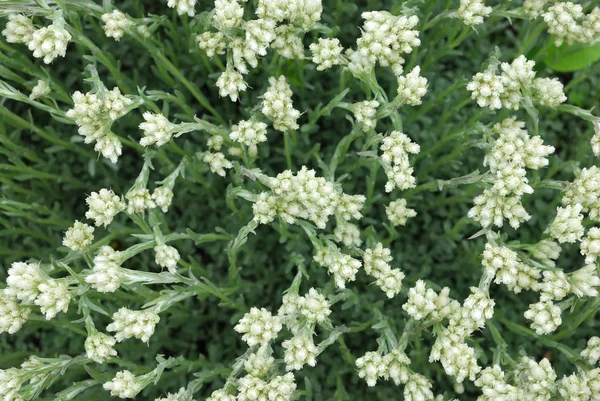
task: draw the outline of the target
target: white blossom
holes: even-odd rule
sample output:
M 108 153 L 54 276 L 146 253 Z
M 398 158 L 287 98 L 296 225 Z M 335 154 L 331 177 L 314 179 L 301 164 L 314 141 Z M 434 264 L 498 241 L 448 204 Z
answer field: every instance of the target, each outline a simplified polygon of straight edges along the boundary
M 103 14 L 101 18 L 104 23 L 103 28 L 107 37 L 112 37 L 118 42 L 130 28 L 134 24 L 127 15 L 117 10 L 113 10 L 112 12 Z
M 31 34 L 31 38 L 27 43 L 29 49 L 33 52 L 33 56 L 37 58 L 43 58 L 44 64 L 50 64 L 56 57 L 65 57 L 68 44 L 72 37 L 68 31 L 62 27 L 54 24 L 36 30 Z
M 341 53 L 343 52 L 343 48 L 337 38 L 329 39 L 319 37 L 318 42 L 310 44 L 309 48 L 312 54 L 312 60 L 317 66 L 317 70 L 321 71 L 329 69 L 335 65 L 339 65 L 341 61 Z
M 33 303 L 41 307 L 41 312 L 45 315 L 46 320 L 50 320 L 60 312 L 66 313 L 71 299 L 71 295 L 67 285 L 62 281 L 51 279 L 49 279 L 38 285 L 39 294 Z
M 277 316 L 273 316 L 269 311 L 264 308 L 259 309 L 253 306 L 248 313 L 247 312 L 234 328 L 236 332 L 243 334 L 242 339 L 244 341 L 250 346 L 267 343 L 276 337 L 282 326 L 281 322 Z
M 457 9 L 457 14 L 462 20 L 465 25 L 472 26 L 482 24 L 484 21 L 484 17 L 487 17 L 492 12 L 492 7 L 486 6 L 483 0 L 460 0 L 460 6 L 458 10 Z
M 297 130 L 299 128 L 297 121 L 300 115 L 299 111 L 293 108 L 292 97 L 292 91 L 283 74 L 277 78 L 273 77 L 269 77 L 269 87 L 263 96 L 262 109 L 262 113 L 273 122 L 273 127 L 279 131 Z
M 94 238 L 93 236 L 94 228 L 84 223 L 82 223 L 76 220 L 73 226 L 68 229 L 65 233 L 62 243 L 66 247 L 79 252 L 84 252 L 92 243 Z
M 101 364 L 109 358 L 117 355 L 114 345 L 116 344 L 116 340 L 112 336 L 98 332 L 97 333 L 91 334 L 86 338 L 84 346 L 85 346 L 86 356 L 90 359 Z
M 11 295 L 5 289 L 0 291 L 0 334 L 6 332 L 9 334 L 13 334 L 20 330 L 23 325 L 28 319 L 31 310 L 26 306 L 18 302 L 16 297 Z
M 163 244 L 160 245 L 158 245 L 154 248 L 155 256 L 155 263 L 161 267 L 166 268 L 172 273 L 177 273 L 177 265 L 180 259 L 180 255 L 176 248 Z
M 147 343 L 152 335 L 153 335 L 156 324 L 160 321 L 160 317 L 153 310 L 141 310 L 137 311 L 129 309 L 125 307 L 122 307 L 112 315 L 113 322 L 106 327 L 107 331 L 111 332 L 115 332 L 115 337 L 117 342 L 121 342 L 129 338 L 134 337 L 142 341 Z
M 540 302 L 529 305 L 529 309 L 524 314 L 525 318 L 531 321 L 531 328 L 536 331 L 537 334 L 542 335 L 552 333 L 562 323 L 560 307 L 549 301 L 540 301 Z
M 12 14 L 8 14 L 8 21 L 5 26 L 5 28 L 2 32 L 3 35 L 9 43 L 22 43 L 27 44 L 31 41 L 35 28 L 31 19 L 24 15 L 20 14 Z
M 598 291 L 597 287 L 600 287 L 600 277 L 598 276 L 597 265 L 595 264 L 590 264 L 581 268 L 570 274 L 569 281 L 572 293 L 579 297 L 598 297 Z
M 398 93 L 397 97 L 405 104 L 416 106 L 422 103 L 421 99 L 427 92 L 427 79 L 421 76 L 420 75 L 420 66 L 416 66 L 411 71 L 404 76 L 399 75 L 397 78 L 398 86 Z
M 103 389 L 110 391 L 111 396 L 115 396 L 121 398 L 135 398 L 136 396 L 143 388 L 142 384 L 137 377 L 127 370 L 116 372 L 116 376 L 110 381 L 103 384 Z

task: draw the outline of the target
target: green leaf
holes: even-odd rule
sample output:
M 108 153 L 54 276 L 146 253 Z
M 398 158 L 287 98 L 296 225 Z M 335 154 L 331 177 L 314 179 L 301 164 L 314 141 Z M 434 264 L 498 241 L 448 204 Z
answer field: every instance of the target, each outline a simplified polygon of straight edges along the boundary
M 550 68 L 558 72 L 572 72 L 584 69 L 585 68 L 600 59 L 600 45 L 595 45 L 593 46 L 588 46 L 572 52 L 568 52 L 567 54 L 558 55 L 558 59 L 549 63 Z

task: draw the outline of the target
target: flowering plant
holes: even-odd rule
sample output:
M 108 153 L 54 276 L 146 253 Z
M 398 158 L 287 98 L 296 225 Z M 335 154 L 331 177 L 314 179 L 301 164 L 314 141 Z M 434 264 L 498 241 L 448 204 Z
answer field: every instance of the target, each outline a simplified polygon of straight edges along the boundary
M 424 0 L 359 2 L 308 0 L 165 0 L 154 1 L 10 0 L 0 6 L 3 25 L 0 43 L 0 169 L 1 173 L 0 396 L 7 401 L 132 398 L 161 401 L 399 400 L 471 400 L 600 401 L 599 273 L 600 223 L 600 119 L 593 110 L 600 98 L 600 8 L 591 2 L 531 0 Z

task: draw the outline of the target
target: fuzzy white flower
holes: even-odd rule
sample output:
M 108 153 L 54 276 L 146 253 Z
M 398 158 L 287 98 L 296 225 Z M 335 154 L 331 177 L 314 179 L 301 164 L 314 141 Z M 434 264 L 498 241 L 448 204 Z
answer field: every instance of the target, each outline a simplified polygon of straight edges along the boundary
M 314 367 L 316 364 L 317 348 L 314 344 L 312 338 L 305 336 L 295 336 L 288 340 L 285 341 L 281 344 L 285 351 L 284 356 L 284 362 L 285 360 L 287 370 L 301 370 L 305 364 Z
M 109 358 L 117 355 L 114 345 L 116 344 L 116 340 L 112 336 L 99 332 L 89 335 L 86 339 L 84 344 L 87 358 L 101 364 Z
M 505 197 L 488 188 L 474 199 L 474 206 L 468 211 L 468 217 L 478 221 L 483 227 L 487 227 L 494 225 L 498 227 L 502 227 L 505 219 L 507 219 L 512 227 L 516 229 L 524 222 L 529 220 L 531 217 L 527 212 L 522 205 L 520 197 L 514 196 Z
M 121 398 L 135 398 L 139 392 L 143 389 L 143 387 L 139 379 L 128 370 L 127 370 L 117 372 L 115 377 L 110 381 L 103 384 L 103 389 L 110 391 L 111 396 L 115 396 Z
M 168 120 L 164 115 L 147 112 L 142 114 L 145 121 L 146 122 L 140 123 L 139 127 L 144 133 L 144 137 L 140 140 L 140 144 L 145 147 L 152 145 L 159 147 L 169 142 L 174 132 L 175 125 Z
M 19 331 L 28 318 L 30 313 L 30 309 L 18 302 L 16 297 L 9 295 L 6 290 L 0 290 L 0 334 L 6 332 L 10 334 L 13 334 Z
M 556 78 L 536 78 L 533 82 L 533 99 L 543 106 L 554 108 L 560 104 L 565 102 L 567 98 L 564 93 L 564 85 Z
M 155 263 L 161 267 L 166 268 L 172 273 L 177 273 L 177 265 L 180 259 L 180 255 L 176 248 L 163 244 L 160 245 L 158 245 L 154 248 L 155 254 Z
M 174 194 L 171 188 L 167 186 L 161 186 L 155 188 L 152 194 L 152 199 L 158 208 L 159 207 L 164 213 L 168 213 L 167 212 L 172 202 Z
M 383 362 L 383 358 L 380 353 L 371 351 L 356 360 L 356 366 L 358 369 L 358 375 L 365 380 L 370 387 L 375 386 L 377 379 L 381 377 L 385 372 L 385 366 Z
M 561 246 L 553 240 L 548 239 L 544 239 L 536 244 L 529 250 L 533 257 L 537 259 L 544 264 L 551 267 L 555 267 L 555 260 L 560 256 L 561 250 Z
M 75 251 L 84 252 L 92 243 L 94 238 L 93 236 L 94 228 L 84 223 L 82 223 L 76 220 L 73 226 L 68 229 L 65 233 L 62 243 L 65 246 Z
M 39 264 L 22 262 L 14 262 L 8 270 L 8 276 L 6 280 L 7 288 L 4 290 L 7 295 L 14 297 L 25 303 L 33 303 L 40 293 L 39 286 L 49 278 L 40 269 Z
M 521 55 L 510 64 L 505 62 L 501 64 L 501 68 L 502 72 L 501 77 L 505 90 L 501 97 L 504 108 L 517 110 L 519 110 L 523 92 L 528 93 L 535 77 L 535 72 L 533 69 L 535 62 L 531 60 L 527 60 L 525 56 Z
M 50 320 L 60 312 L 66 313 L 71 299 L 71 295 L 68 288 L 67 284 L 61 281 L 52 279 L 49 279 L 38 285 L 39 294 L 33 303 L 41 307 L 41 312 L 45 315 L 46 320 Z
M 121 260 L 121 253 L 113 250 L 113 248 L 109 246 L 102 246 L 93 261 L 94 263 L 92 273 L 85 277 L 85 281 L 91 285 L 95 289 L 100 292 L 114 292 L 119 288 L 124 275 L 120 266 Z
M 587 378 L 584 373 L 580 375 L 572 374 L 572 375 L 563 377 L 558 383 L 558 392 L 564 401 L 585 401 L 590 400 L 592 394 L 590 389 L 587 384 Z
M 112 37 L 118 42 L 130 28 L 134 24 L 127 15 L 117 10 L 113 10 L 112 12 L 103 14 L 101 18 L 104 23 L 103 28 L 107 37 Z
M 398 199 L 391 202 L 386 208 L 386 214 L 391 223 L 395 226 L 404 226 L 409 218 L 415 217 L 417 214 L 415 210 L 407 207 L 407 201 L 404 199 Z
M 209 165 L 211 171 L 223 177 L 226 175 L 226 169 L 230 169 L 233 168 L 233 164 L 227 159 L 226 159 L 224 154 L 220 152 L 206 152 L 203 157 L 203 161 Z
M 197 36 L 196 38 L 199 48 L 203 50 L 210 59 L 216 55 L 220 55 L 224 54 L 227 46 L 227 42 L 226 38 L 224 34 L 220 32 L 209 32 L 207 31 Z
M 434 398 L 431 388 L 433 387 L 430 381 L 424 376 L 420 374 L 413 372 L 409 372 L 408 379 L 405 385 L 403 393 L 405 401 L 410 401 L 433 400 Z
M 559 47 L 565 39 L 569 44 L 578 39 L 581 35 L 582 26 L 579 24 L 579 20 L 583 17 L 583 8 L 581 5 L 570 2 L 558 2 L 548 7 L 546 12 L 542 14 L 545 22 L 548 26 L 548 32 L 556 37 L 554 42 Z
M 406 275 L 399 269 L 389 269 L 382 274 L 374 283 L 385 293 L 388 298 L 392 298 L 400 292 L 402 287 L 402 281 Z
M 72 37 L 67 30 L 60 26 L 54 24 L 52 25 L 35 30 L 31 35 L 31 39 L 27 44 L 29 48 L 33 53 L 33 56 L 37 58 L 43 58 L 44 64 L 49 64 L 56 58 L 60 56 L 65 57 L 67 46 Z
M 384 247 L 382 243 L 377 243 L 375 247 L 366 249 L 363 255 L 364 268 L 366 273 L 376 278 L 381 277 L 391 269 L 390 263 L 393 259 L 391 255 L 391 249 Z
M 272 49 L 276 50 L 278 54 L 285 58 L 299 60 L 304 58 L 304 47 L 301 36 L 304 32 L 299 32 L 299 29 L 292 25 L 282 25 L 275 28 L 275 38 L 270 46 Z
M 14 368 L 7 369 L 0 369 L 0 396 L 2 396 L 4 401 L 23 401 L 22 397 L 19 393 L 21 387 L 24 383 L 24 379 L 23 374 L 20 369 Z
M 549 301 L 541 301 L 530 305 L 529 308 L 524 314 L 525 318 L 531 321 L 531 328 L 536 331 L 537 334 L 542 335 L 552 333 L 562 323 L 560 307 Z
M 356 225 L 346 222 L 338 222 L 334 231 L 335 240 L 340 243 L 343 243 L 346 247 L 354 246 L 358 247 L 362 244 L 362 240 L 360 238 L 360 229 Z
M 582 238 L 584 234 L 584 228 L 582 223 L 583 215 L 581 214 L 582 208 L 581 204 L 576 204 L 573 206 L 557 207 L 557 214 L 551 225 L 547 228 L 550 235 L 561 243 L 567 242 L 570 243 L 574 243 Z
M 557 270 L 553 271 L 543 271 L 543 281 L 538 288 L 541 293 L 540 300 L 543 301 L 559 300 L 564 298 L 570 293 L 570 284 L 567 275 L 561 270 Z
M 115 332 L 115 337 L 118 342 L 121 342 L 129 338 L 134 337 L 142 341 L 147 343 L 152 335 L 153 335 L 156 324 L 161 320 L 158 314 L 151 310 L 141 310 L 137 311 L 129 309 L 125 307 L 122 307 L 112 315 L 113 322 L 106 327 L 107 331 L 111 332 Z
M 422 280 L 418 280 L 415 286 L 411 288 L 408 293 L 408 300 L 402 307 L 410 316 L 416 320 L 422 320 L 437 308 L 435 303 L 437 296 L 434 290 L 426 288 L 426 283 Z
M 360 123 L 362 123 L 363 131 L 368 132 L 370 129 L 375 127 L 376 123 L 375 115 L 377 110 L 380 104 L 375 100 L 370 101 L 365 101 L 354 103 L 352 107 L 356 120 Z
M 237 0 L 215 0 L 214 5 L 215 5 L 213 17 L 213 21 L 216 27 L 220 30 L 227 30 L 239 26 L 242 21 L 244 10 Z
M 341 61 L 341 53 L 343 52 L 343 48 L 340 43 L 340 41 L 336 38 L 331 39 L 319 38 L 318 42 L 310 44 L 309 49 L 312 54 L 312 60 L 317 66 L 317 70 L 321 71 L 329 69 L 335 65 L 339 65 Z
M 330 305 L 325 296 L 320 293 L 314 288 L 310 288 L 306 295 L 298 299 L 298 305 L 299 313 L 304 316 L 307 322 L 312 324 L 317 323 L 322 323 L 327 319 L 331 312 Z
M 127 214 L 144 213 L 147 209 L 151 209 L 157 206 L 156 205 L 148 189 L 146 188 L 135 186 L 126 193 L 125 197 L 128 201 L 127 208 Z
M 242 339 L 244 341 L 250 346 L 267 343 L 276 337 L 282 327 L 282 324 L 277 316 L 273 316 L 269 311 L 264 308 L 259 309 L 253 306 L 248 313 L 247 312 L 234 328 L 236 332 L 243 334 Z
M 597 287 L 600 287 L 600 277 L 598 276 L 597 265 L 595 264 L 589 264 L 570 274 L 569 281 L 571 288 L 571 292 L 579 297 L 587 296 L 588 297 L 594 297 L 598 296 L 598 291 Z
M 420 66 L 416 66 L 405 76 L 397 76 L 398 88 L 398 97 L 402 102 L 404 104 L 408 104 L 414 106 L 420 105 L 422 103 L 421 99 L 427 92 L 427 79 L 421 76 L 420 75 Z
M 327 268 L 329 273 L 333 276 L 336 286 L 341 289 L 345 288 L 347 282 L 354 281 L 357 273 L 361 266 L 361 262 L 348 255 L 341 253 L 338 249 L 326 248 L 321 248 L 314 257 L 315 262 L 322 266 Z
M 277 130 L 281 131 L 296 130 L 299 128 L 297 121 L 300 115 L 299 111 L 293 108 L 293 104 L 291 98 L 293 93 L 284 76 L 280 76 L 277 78 L 273 77 L 269 77 L 269 87 L 263 96 L 262 113 L 273 122 L 273 127 Z
M 35 28 L 31 19 L 24 15 L 20 14 L 8 14 L 8 21 L 5 26 L 5 28 L 2 32 L 3 35 L 9 43 L 22 43 L 27 44 L 31 41 Z
M 236 401 L 236 396 L 230 394 L 227 390 L 223 389 L 220 389 L 213 391 L 206 401 Z
M 409 163 L 408 154 L 418 154 L 420 150 L 419 145 L 411 141 L 408 136 L 398 131 L 392 131 L 388 136 L 384 137 L 380 148 L 383 152 L 380 158 L 386 172 L 388 179 L 385 188 L 386 192 L 390 192 L 395 188 L 403 190 L 416 187 L 416 179 L 412 176 L 413 170 Z
M 254 146 L 267 140 L 267 125 L 262 122 L 251 120 L 242 120 L 232 127 L 232 130 L 229 136 L 232 140 L 243 144 L 247 146 Z
M 523 5 L 524 10 L 530 18 L 534 19 L 538 17 L 542 14 L 544 6 L 545 6 L 548 0 L 524 0 Z
M 588 340 L 586 348 L 581 352 L 581 356 L 585 358 L 593 365 L 597 363 L 600 359 L 600 337 L 594 336 Z
M 480 107 L 488 107 L 492 110 L 500 109 L 502 106 L 502 102 L 501 97 L 505 91 L 501 76 L 495 75 L 490 71 L 487 71 L 483 73 L 477 73 L 468 84 L 466 88 L 472 93 L 472 99 L 475 99 Z
M 539 363 L 529 357 L 523 356 L 517 371 L 517 377 L 518 381 L 525 390 L 532 401 L 549 401 L 555 391 L 555 380 L 557 376 L 548 359 L 542 359 Z
M 119 213 L 125 209 L 125 203 L 112 190 L 102 189 L 98 192 L 92 192 L 90 196 L 86 198 L 86 202 L 90 209 L 86 213 L 86 218 L 94 220 L 96 226 L 103 226 L 105 227 L 112 222 L 113 218 Z
M 36 85 L 33 87 L 29 97 L 32 101 L 39 98 L 48 96 L 51 92 L 51 89 L 47 81 L 43 80 L 38 80 Z
M 468 379 L 474 381 L 477 375 L 481 370 L 477 363 L 475 355 L 475 350 L 464 342 L 464 333 L 459 329 L 451 327 L 445 329 L 437 337 L 430 354 L 429 362 L 439 361 L 441 362 L 445 372 L 449 375 L 454 377 L 458 383 L 462 383 L 467 377 Z
M 256 353 L 252 353 L 244 363 L 244 368 L 248 374 L 253 376 L 260 377 L 265 376 L 274 364 L 274 358 L 268 355 L 264 349 L 265 348 L 260 348 Z
M 492 11 L 492 7 L 486 6 L 483 0 L 460 0 L 460 6 L 457 12 L 458 17 L 462 19 L 464 24 L 470 26 L 478 25 L 484 23 L 484 17 L 487 17 Z
M 171 8 L 176 8 L 178 15 L 182 15 L 186 14 L 191 17 L 195 15 L 194 7 L 197 1 L 198 0 L 168 0 L 167 6 Z
M 247 85 L 242 75 L 238 72 L 228 66 L 225 71 L 221 74 L 217 80 L 216 85 L 219 89 L 219 95 L 222 97 L 230 96 L 231 101 L 235 102 L 238 100 L 239 92 L 243 92 L 247 89 Z
M 504 373 L 501 369 L 499 365 L 494 365 L 493 367 L 489 367 L 481 371 L 479 377 L 474 383 L 477 386 L 481 388 L 484 395 L 478 399 L 481 401 L 484 400 L 514 400 L 519 399 L 523 396 L 522 392 L 518 388 L 507 383 L 504 377 Z

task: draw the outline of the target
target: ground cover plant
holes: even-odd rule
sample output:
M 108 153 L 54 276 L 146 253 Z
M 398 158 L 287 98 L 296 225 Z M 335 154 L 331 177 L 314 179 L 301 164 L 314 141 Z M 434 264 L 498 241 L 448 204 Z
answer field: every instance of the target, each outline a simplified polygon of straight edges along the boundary
M 0 394 L 3 400 L 106 400 L 118 398 L 171 401 L 214 401 L 361 400 L 600 401 L 600 310 L 598 263 L 600 252 L 600 112 L 600 6 L 597 2 L 457 0 L 151 0 L 21 0 L 0 2 Z

